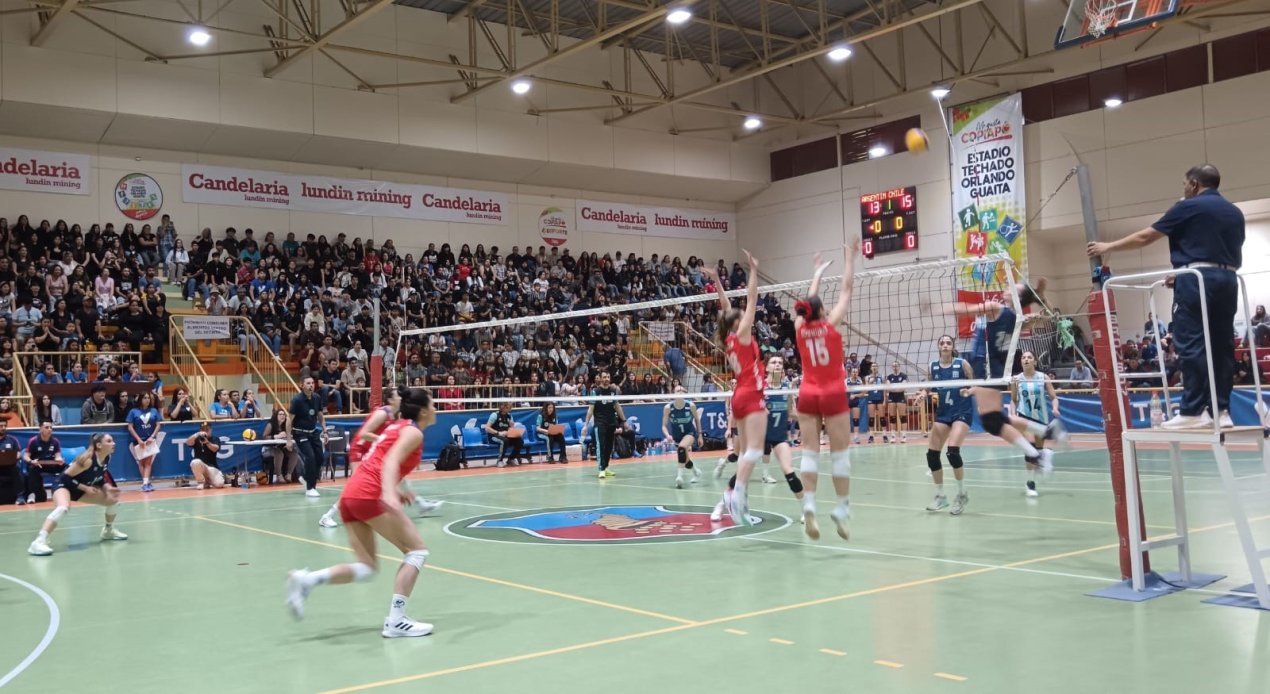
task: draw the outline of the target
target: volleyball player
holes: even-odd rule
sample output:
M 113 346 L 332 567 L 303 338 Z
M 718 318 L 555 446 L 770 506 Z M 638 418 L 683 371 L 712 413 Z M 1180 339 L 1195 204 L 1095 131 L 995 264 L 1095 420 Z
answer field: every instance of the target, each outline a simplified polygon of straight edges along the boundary
M 867 428 L 867 422 L 863 414 L 867 412 L 867 393 L 863 391 L 864 382 L 858 373 L 858 369 L 852 368 L 846 371 L 848 372 L 843 384 L 848 388 L 854 388 L 850 390 L 849 403 L 849 420 L 853 433 L 852 443 L 860 444 L 860 431 L 862 427 Z M 873 437 L 870 430 L 868 443 L 873 443 Z
M 842 337 L 838 327 L 846 318 L 853 288 L 854 262 L 859 240 L 844 248 L 844 270 L 837 302 L 826 316 L 818 291 L 821 278 L 830 263 L 821 263 L 818 253 L 815 259 L 815 268 L 807 299 L 795 303 L 795 326 L 796 342 L 803 368 L 803 380 L 799 390 L 798 415 L 804 438 L 802 446 L 801 477 L 805 492 L 802 499 L 805 534 L 812 539 L 818 539 L 820 534 L 816 518 L 815 497 L 819 476 L 820 440 L 813 432 L 819 432 L 822 425 L 828 434 L 833 486 L 838 500 L 830 515 L 842 540 L 849 539 L 849 515 L 851 419 L 847 398 Z
M 76 457 L 63 473 L 53 493 L 54 509 L 50 512 L 36 538 L 28 547 L 28 554 L 46 557 L 54 552 L 48 544 L 48 538 L 56 528 L 60 519 L 66 514 L 72 501 L 80 501 L 105 507 L 105 524 L 100 534 L 102 540 L 127 540 L 128 536 L 114 527 L 119 497 L 119 491 L 108 470 L 109 459 L 115 448 L 115 442 L 111 434 L 98 433 L 91 435 L 89 447 Z
M 950 511 L 951 515 L 960 515 L 969 501 L 964 489 L 964 471 L 960 448 L 969 432 L 973 414 L 969 387 L 937 388 L 938 403 L 926 453 L 927 461 L 936 490 L 934 498 L 925 510 L 935 512 L 950 508 L 944 489 L 944 478 L 940 453 L 945 451 L 957 485 L 957 493 Z M 930 372 L 932 381 L 970 380 L 974 375 L 969 363 L 956 354 L 954 337 L 945 334 L 938 339 L 938 358 L 930 363 Z
M 989 300 L 980 303 L 958 302 L 946 306 L 944 310 L 959 315 L 971 315 L 977 317 L 972 360 L 975 378 L 980 380 L 1003 379 L 1007 367 L 1005 363 L 1018 319 L 1012 307 L 1001 301 Z M 1002 394 L 1006 385 L 976 386 L 971 389 L 976 403 L 976 408 L 985 431 L 1013 445 L 1022 451 L 1029 466 L 1039 466 L 1046 471 L 1053 469 L 1053 451 L 1048 449 L 1038 450 L 1021 432 L 1026 431 L 1039 438 L 1065 440 L 1067 434 L 1057 419 L 1048 426 L 1006 414 Z M 1044 278 L 1039 278 L 1034 289 L 1021 282 L 1014 287 L 1021 309 L 1041 301 L 1048 281 Z
M 306 569 L 289 572 L 287 606 L 297 619 L 303 618 L 306 598 L 319 585 L 370 581 L 377 571 L 375 536 L 380 535 L 404 553 L 404 560 L 394 579 L 394 593 L 380 634 L 386 638 L 425 636 L 433 631 L 433 625 L 410 619 L 406 614 L 407 602 L 429 554 L 417 528 L 402 509 L 397 484 L 414 470 L 420 462 L 425 429 L 435 422 L 436 416 L 430 397 L 424 388 L 408 389 L 401 398 L 400 417 L 385 427 L 381 436 L 367 449 L 364 461 L 356 468 L 340 496 L 339 507 L 356 561 L 310 572 Z
M 377 440 L 386 426 L 398 418 L 401 400 L 399 388 L 391 387 L 384 390 L 385 404 L 374 411 L 364 422 L 353 437 L 348 449 L 349 461 L 361 461 L 365 456 L 368 448 Z M 398 490 L 402 505 L 413 504 L 421 515 L 438 509 L 443 505 L 443 501 L 425 499 L 413 493 L 409 488 L 409 482 L 403 477 Z M 338 500 L 319 520 L 320 527 L 333 528 L 338 526 L 339 504 Z
M 893 427 L 893 432 L 886 440 L 894 443 L 897 439 L 901 443 L 907 443 L 907 420 L 908 408 L 906 395 L 903 390 L 892 390 L 887 393 L 886 414 L 889 426 Z M 899 362 L 892 362 L 892 372 L 886 376 L 886 381 L 894 386 L 908 381 L 908 375 L 903 372 Z
M 1051 413 L 1055 422 L 1059 417 L 1059 401 L 1054 386 L 1048 375 L 1036 370 L 1036 357 L 1031 351 L 1023 351 L 1021 358 L 1022 372 L 1014 376 L 1011 385 L 1011 398 L 1015 416 L 1043 425 L 1049 424 Z M 1038 496 L 1035 479 L 1037 465 L 1029 463 L 1027 467 L 1028 477 L 1026 484 L 1026 494 L 1029 498 Z M 1038 449 L 1044 449 L 1045 437 L 1035 437 L 1031 440 Z M 1050 400 L 1050 408 L 1046 408 L 1046 397 Z
M 746 303 L 743 311 L 732 308 L 717 272 L 706 266 L 702 271 L 715 286 L 718 293 L 719 313 L 715 339 L 726 348 L 727 360 L 737 378 L 732 397 L 732 415 L 738 432 L 736 450 L 741 452 L 738 459 L 737 480 L 729 509 L 734 522 L 740 525 L 750 525 L 747 492 L 752 471 L 762 456 L 762 439 L 766 426 L 766 420 L 763 394 L 765 375 L 758 344 L 751 333 L 758 303 L 757 290 L 759 260 L 742 248 L 749 266 L 746 284 Z
M 696 484 L 699 480 L 700 475 L 689 455 L 701 433 L 701 415 L 696 405 L 682 396 L 686 391 L 685 386 L 679 385 L 674 388 L 675 399 L 663 407 L 662 431 L 666 439 L 676 446 L 677 460 L 677 470 L 675 487 L 682 489 L 684 470 L 691 470 L 691 483 Z

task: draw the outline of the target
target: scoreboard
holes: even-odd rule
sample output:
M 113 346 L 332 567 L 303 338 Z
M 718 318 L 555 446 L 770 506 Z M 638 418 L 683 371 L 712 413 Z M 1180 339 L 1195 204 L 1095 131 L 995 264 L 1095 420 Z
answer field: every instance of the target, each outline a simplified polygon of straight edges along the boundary
M 906 250 L 917 250 L 918 240 L 916 185 L 861 196 L 860 200 L 862 227 L 862 254 L 871 259 L 875 254 Z

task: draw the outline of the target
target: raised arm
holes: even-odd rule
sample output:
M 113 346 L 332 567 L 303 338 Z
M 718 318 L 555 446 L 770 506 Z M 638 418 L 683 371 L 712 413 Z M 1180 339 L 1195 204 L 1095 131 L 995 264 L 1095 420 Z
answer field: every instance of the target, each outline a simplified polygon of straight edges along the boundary
M 813 275 L 808 294 L 809 297 L 818 295 L 819 285 L 822 277 L 826 269 L 832 265 L 832 261 L 822 261 L 822 257 L 820 253 L 816 253 L 813 262 Z
M 702 272 L 710 279 L 711 283 L 715 286 L 719 304 L 719 310 L 725 312 L 732 308 L 727 297 L 720 278 L 717 272 L 712 268 L 708 266 L 704 266 Z
M 828 319 L 831 325 L 837 326 L 845 320 L 853 292 L 854 278 L 854 269 L 855 257 L 859 252 L 860 242 L 858 237 L 849 244 L 844 245 L 844 267 L 839 294 L 838 301 L 828 315 Z
M 759 261 L 748 250 L 742 249 L 749 266 L 747 281 L 746 306 L 737 327 L 737 335 L 742 344 L 748 344 L 756 313 L 758 292 L 758 275 Z

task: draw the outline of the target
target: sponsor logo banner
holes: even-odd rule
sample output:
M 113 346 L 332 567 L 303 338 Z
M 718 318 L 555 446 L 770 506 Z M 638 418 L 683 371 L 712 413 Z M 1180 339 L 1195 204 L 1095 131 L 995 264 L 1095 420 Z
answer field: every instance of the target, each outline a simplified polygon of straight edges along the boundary
M 712 240 L 734 240 L 736 236 L 736 217 L 732 213 L 701 210 L 653 207 L 583 200 L 578 200 L 578 230 L 585 232 L 624 234 L 642 234 L 650 236 Z
M 185 202 L 369 216 L 375 216 L 495 225 L 505 225 L 510 206 L 507 194 L 380 181 L 344 179 L 302 174 L 292 174 L 200 165 L 183 165 L 182 170 L 182 195 Z
M 0 189 L 62 194 L 87 195 L 92 193 L 92 177 L 91 158 L 87 155 L 0 148 Z
M 556 207 L 550 207 L 543 210 L 540 214 L 538 222 L 541 239 L 550 246 L 562 246 L 568 241 L 573 214 L 571 210 L 566 210 Z

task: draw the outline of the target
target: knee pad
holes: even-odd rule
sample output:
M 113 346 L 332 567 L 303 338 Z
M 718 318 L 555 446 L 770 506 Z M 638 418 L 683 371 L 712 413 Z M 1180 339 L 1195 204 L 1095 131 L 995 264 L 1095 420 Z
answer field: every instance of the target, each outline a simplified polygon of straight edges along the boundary
M 404 559 L 404 563 L 412 566 L 421 572 L 429 555 L 429 551 L 425 549 L 412 551 L 405 553 Z
M 937 450 L 930 450 L 928 449 L 926 453 L 926 458 L 929 468 L 932 472 L 939 471 L 942 467 L 940 456 L 940 452 Z M 951 461 L 951 453 L 950 455 L 950 463 Z
M 835 477 L 849 477 L 851 471 L 850 450 L 831 452 L 832 464 L 832 475 Z
M 689 469 L 690 470 L 694 468 L 694 463 L 690 460 L 685 460 L 684 465 L 685 469 Z
M 682 445 L 677 448 L 677 459 L 680 464 L 684 464 L 688 463 L 688 452 Z
M 727 454 L 727 463 L 736 463 L 738 460 L 738 456 L 735 452 Z
M 727 490 L 734 490 L 736 485 L 737 475 L 733 474 L 730 478 L 727 485 Z
M 1006 415 L 1000 411 L 995 411 L 981 414 L 980 419 L 985 431 L 995 436 L 999 436 L 1001 432 L 1008 423 Z
M 785 479 L 792 492 L 796 495 L 803 491 L 803 485 L 800 479 L 796 473 L 790 472 L 785 475 Z
M 376 575 L 376 568 L 364 563 L 358 562 L 350 565 L 354 582 L 365 582 L 370 580 Z
M 52 510 L 47 517 L 48 521 L 58 522 L 68 511 L 68 507 L 64 506 L 59 506 Z
M 963 467 L 963 461 L 960 452 L 960 447 L 950 446 L 947 449 L 946 453 L 950 466 L 955 470 Z
M 762 448 L 752 448 L 746 450 L 741 457 L 741 462 L 747 462 L 751 464 L 756 464 L 763 458 Z
M 800 468 L 800 472 L 807 474 L 817 474 L 819 458 L 818 454 L 808 452 L 804 452 L 801 457 Z

